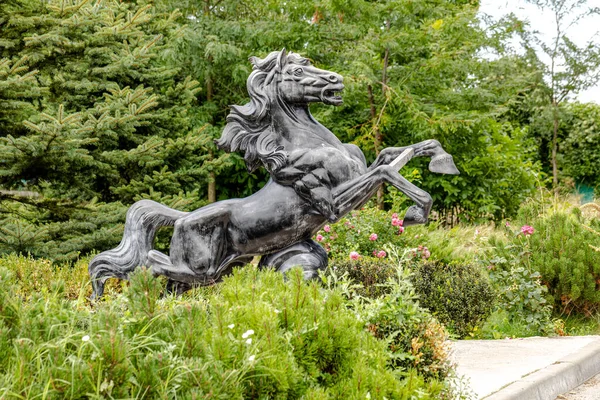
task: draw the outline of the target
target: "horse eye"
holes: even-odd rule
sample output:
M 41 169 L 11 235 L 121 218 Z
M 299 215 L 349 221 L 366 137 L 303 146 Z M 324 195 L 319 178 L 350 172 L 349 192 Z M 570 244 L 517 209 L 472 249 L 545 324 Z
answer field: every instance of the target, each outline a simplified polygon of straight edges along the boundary
M 296 68 L 294 71 L 294 75 L 299 76 L 303 73 L 303 69 L 301 68 Z

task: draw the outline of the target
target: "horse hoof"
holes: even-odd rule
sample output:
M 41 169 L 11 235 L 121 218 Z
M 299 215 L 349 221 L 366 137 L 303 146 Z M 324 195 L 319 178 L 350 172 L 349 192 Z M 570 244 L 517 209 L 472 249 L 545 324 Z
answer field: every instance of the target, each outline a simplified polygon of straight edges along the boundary
M 436 173 L 456 175 L 460 174 L 454 163 L 453 158 L 450 154 L 446 153 L 444 154 L 437 155 L 431 158 L 429 165 L 429 170 Z
M 422 208 L 415 205 L 412 205 L 407 211 L 404 217 L 404 226 L 408 226 L 420 224 L 425 224 L 428 220 L 425 209 Z

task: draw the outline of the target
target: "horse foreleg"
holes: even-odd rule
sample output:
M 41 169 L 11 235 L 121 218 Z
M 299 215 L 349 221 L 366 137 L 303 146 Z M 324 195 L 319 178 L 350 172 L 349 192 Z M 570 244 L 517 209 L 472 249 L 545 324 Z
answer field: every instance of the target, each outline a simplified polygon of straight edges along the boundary
M 380 166 L 389 164 L 407 149 L 414 149 L 414 154 L 410 157 L 422 157 L 420 156 L 432 157 L 429 166 L 429 170 L 433 172 L 447 174 L 460 174 L 454 163 L 451 155 L 445 151 L 441 145 L 437 140 L 431 139 L 408 146 L 402 147 L 392 147 L 383 149 L 368 170 L 372 170 Z
M 404 222 L 406 226 L 426 223 L 432 204 L 432 199 L 430 195 L 407 180 L 398 173 L 397 167 L 390 165 L 380 165 L 363 175 L 345 183 L 337 187 L 333 190 L 333 197 L 340 216 L 342 216 L 354 209 L 359 207 L 371 198 L 382 183 L 389 183 L 405 194 L 416 203 L 409 208 L 404 218 Z

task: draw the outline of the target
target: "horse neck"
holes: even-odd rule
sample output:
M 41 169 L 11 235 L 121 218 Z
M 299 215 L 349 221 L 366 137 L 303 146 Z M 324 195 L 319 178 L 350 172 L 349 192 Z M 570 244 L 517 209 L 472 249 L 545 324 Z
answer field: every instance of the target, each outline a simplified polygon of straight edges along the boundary
M 324 142 L 338 148 L 344 144 L 329 130 L 314 119 L 310 112 L 307 104 L 296 105 L 282 104 L 275 102 L 276 106 L 271 108 L 273 126 L 281 138 L 297 146 L 306 147 L 312 147 L 321 146 Z

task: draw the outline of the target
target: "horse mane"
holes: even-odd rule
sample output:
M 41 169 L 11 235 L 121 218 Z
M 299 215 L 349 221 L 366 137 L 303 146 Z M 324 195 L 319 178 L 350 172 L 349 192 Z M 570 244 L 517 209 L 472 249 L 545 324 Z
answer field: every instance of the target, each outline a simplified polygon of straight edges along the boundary
M 216 142 L 218 147 L 227 152 L 243 152 L 246 165 L 249 172 L 253 172 L 261 162 L 269 172 L 279 169 L 285 165 L 287 155 L 282 146 L 277 145 L 277 133 L 271 128 L 270 104 L 277 99 L 273 95 L 274 91 L 267 90 L 270 85 L 275 85 L 279 82 L 275 78 L 282 68 L 282 63 L 292 62 L 296 64 L 309 65 L 309 60 L 291 52 L 286 54 L 285 49 L 273 52 L 263 59 L 253 57 L 249 59 L 253 66 L 253 70 L 247 81 L 247 88 L 251 101 L 243 106 L 232 105 L 230 112 L 226 119 L 227 123 L 221 136 Z

